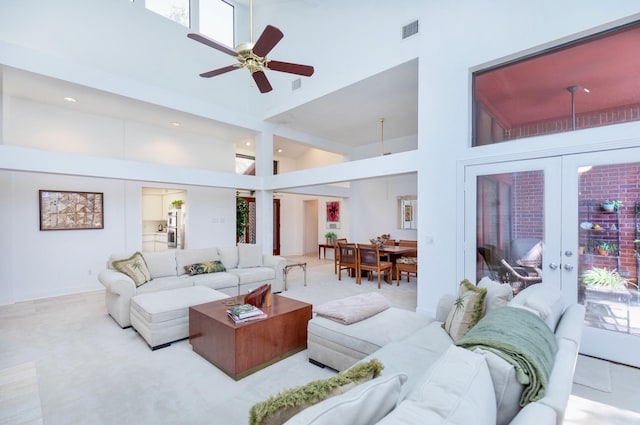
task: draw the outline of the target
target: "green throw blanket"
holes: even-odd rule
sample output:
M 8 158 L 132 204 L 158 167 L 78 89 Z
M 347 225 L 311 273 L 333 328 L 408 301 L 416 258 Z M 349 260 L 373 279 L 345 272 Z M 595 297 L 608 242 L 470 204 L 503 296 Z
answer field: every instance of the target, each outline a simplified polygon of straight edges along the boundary
M 463 337 L 457 341 L 456 345 L 469 349 L 480 348 L 494 353 L 504 359 L 515 367 L 518 382 L 524 385 L 524 389 L 520 402 L 521 406 L 540 399 L 544 396 L 558 347 L 553 333 L 543 320 L 534 314 L 524 309 L 511 307 L 504 307 L 492 311 L 483 318 Z

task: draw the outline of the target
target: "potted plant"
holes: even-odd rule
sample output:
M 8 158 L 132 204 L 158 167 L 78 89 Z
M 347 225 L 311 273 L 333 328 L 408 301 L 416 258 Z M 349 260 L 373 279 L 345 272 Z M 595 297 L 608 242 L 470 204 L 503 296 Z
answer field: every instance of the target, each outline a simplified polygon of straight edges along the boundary
M 338 236 L 337 235 L 335 232 L 330 231 L 326 233 L 325 232 L 324 236 L 326 239 L 326 243 L 329 245 L 334 245 L 335 238 L 336 240 Z
M 619 209 L 623 204 L 620 200 L 607 200 L 602 203 L 601 207 L 603 211 L 610 212 L 618 211 Z
M 618 250 L 618 245 L 614 243 L 606 241 L 601 241 L 597 246 L 596 248 L 598 252 L 599 255 L 614 255 Z
M 180 199 L 178 199 L 171 202 L 172 207 L 173 207 L 176 209 L 181 209 L 181 208 L 184 203 L 184 201 Z
M 593 267 L 580 275 L 582 286 L 585 292 L 585 295 L 591 299 L 604 299 L 622 302 L 628 302 L 631 296 L 628 290 L 628 286 L 632 286 L 637 288 L 637 285 L 621 276 L 616 270 L 611 270 L 604 268 Z

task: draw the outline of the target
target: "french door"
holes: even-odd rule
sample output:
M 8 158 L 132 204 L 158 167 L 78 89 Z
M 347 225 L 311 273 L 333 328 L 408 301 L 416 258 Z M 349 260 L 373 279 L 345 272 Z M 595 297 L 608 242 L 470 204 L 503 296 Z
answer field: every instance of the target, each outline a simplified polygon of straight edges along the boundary
M 465 171 L 465 276 L 475 276 L 476 282 L 486 275 L 511 285 L 515 293 L 530 285 L 545 284 L 561 289 L 565 302 L 578 302 L 586 306 L 586 314 L 581 353 L 640 367 L 640 293 L 637 288 L 640 260 L 640 149 L 624 149 L 603 152 L 567 155 L 549 158 L 466 166 Z M 602 205 L 608 199 L 622 202 L 617 211 L 605 212 Z

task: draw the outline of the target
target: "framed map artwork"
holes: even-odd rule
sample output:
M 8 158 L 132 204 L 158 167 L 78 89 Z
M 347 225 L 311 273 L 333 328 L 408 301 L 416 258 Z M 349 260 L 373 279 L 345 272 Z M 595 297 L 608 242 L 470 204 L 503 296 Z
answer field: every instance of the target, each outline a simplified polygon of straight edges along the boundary
M 69 230 L 92 229 L 104 229 L 103 203 L 103 193 L 93 192 L 81 192 L 61 191 L 39 190 L 39 196 L 40 218 L 40 230 Z

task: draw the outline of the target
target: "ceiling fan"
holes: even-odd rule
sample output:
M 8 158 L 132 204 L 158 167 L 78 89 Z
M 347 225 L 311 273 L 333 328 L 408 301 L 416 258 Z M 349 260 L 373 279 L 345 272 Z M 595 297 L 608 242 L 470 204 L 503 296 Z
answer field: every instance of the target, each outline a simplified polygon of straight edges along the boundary
M 266 56 L 284 36 L 281 30 L 268 24 L 256 42 L 252 43 L 253 33 L 252 0 L 250 10 L 250 41 L 237 45 L 235 51 L 200 34 L 190 32 L 187 36 L 192 39 L 236 58 L 238 63 L 199 74 L 204 78 L 209 78 L 242 68 L 248 68 L 260 92 L 265 93 L 273 90 L 264 71 L 267 69 L 305 76 L 312 76 L 315 69 L 311 66 L 273 60 L 267 58 Z

